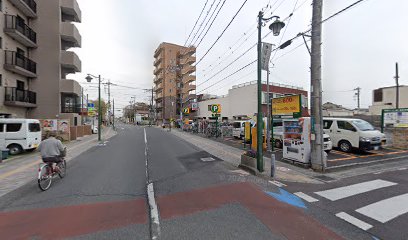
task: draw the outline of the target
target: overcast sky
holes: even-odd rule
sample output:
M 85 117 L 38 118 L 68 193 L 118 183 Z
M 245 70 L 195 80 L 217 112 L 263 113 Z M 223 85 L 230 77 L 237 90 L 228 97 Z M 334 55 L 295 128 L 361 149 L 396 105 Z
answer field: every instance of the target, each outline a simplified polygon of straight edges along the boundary
M 82 23 L 77 24 L 82 36 L 82 49 L 75 49 L 82 61 L 82 73 L 70 76 L 82 83 L 90 97 L 96 99 L 96 84 L 84 84 L 86 73 L 99 74 L 119 85 L 134 88 L 151 88 L 153 84 L 153 52 L 161 42 L 169 42 L 183 45 L 192 29 L 206 0 L 106 0 L 102 1 L 92 0 L 77 0 L 82 10 Z M 323 102 L 328 101 L 354 109 L 357 105 L 353 97 L 355 88 L 362 87 L 361 107 L 368 107 L 372 100 L 372 89 L 394 85 L 395 62 L 399 62 L 400 70 L 400 84 L 408 84 L 408 29 L 406 25 L 408 21 L 408 0 L 366 0 L 323 24 L 323 80 Z M 271 34 L 263 40 L 277 45 L 310 28 L 312 8 L 310 0 L 248 0 L 231 25 L 213 48 L 197 67 L 197 92 L 202 92 L 221 95 L 226 94 L 232 85 L 256 80 L 256 64 L 251 65 L 230 78 L 217 82 L 256 59 L 256 47 L 232 64 L 230 63 L 257 42 L 256 19 L 258 12 L 269 4 L 264 16 L 278 15 L 287 24 L 277 38 Z M 271 69 L 271 81 L 302 87 L 309 91 L 310 79 L 310 57 L 302 39 L 298 38 L 288 47 L 277 52 L 272 61 L 275 65 Z M 197 60 L 203 56 L 221 33 L 245 0 L 226 0 L 220 14 L 197 50 Z M 117 108 L 121 108 L 128 104 L 133 95 L 139 101 L 146 101 L 148 94 L 141 90 L 115 86 L 112 90 L 112 95 L 115 99 Z M 327 17 L 356 1 L 357 0 L 324 0 L 323 17 Z M 225 0 L 209 0 L 204 15 L 214 1 L 214 7 Z M 207 79 L 230 64 L 230 66 L 212 79 Z M 263 27 L 263 35 L 268 34 L 269 28 Z M 288 18 L 295 8 L 293 16 Z

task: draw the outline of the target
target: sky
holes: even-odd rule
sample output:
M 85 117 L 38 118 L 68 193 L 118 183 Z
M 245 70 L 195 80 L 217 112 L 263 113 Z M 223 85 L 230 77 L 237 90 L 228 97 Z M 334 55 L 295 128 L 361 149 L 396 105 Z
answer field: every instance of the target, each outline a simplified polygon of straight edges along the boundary
M 116 108 L 120 109 L 127 105 L 133 96 L 137 101 L 148 101 L 150 93 L 142 89 L 150 89 L 153 85 L 153 53 L 161 42 L 169 42 L 184 45 L 190 33 L 197 38 L 201 33 L 196 34 L 197 28 L 192 32 L 193 27 L 207 0 L 104 0 L 102 5 L 98 0 L 77 0 L 82 11 L 82 22 L 76 24 L 82 36 L 82 48 L 74 49 L 82 61 L 82 73 L 70 76 L 80 82 L 91 99 L 97 99 L 97 84 L 96 80 L 89 84 L 85 81 L 86 74 L 101 75 L 105 82 L 109 81 L 120 86 L 111 86 L 111 98 L 115 99 Z M 395 85 L 395 62 L 399 63 L 400 84 L 408 85 L 408 29 L 405 25 L 408 21 L 408 0 L 366 0 L 324 23 L 322 35 L 322 72 L 323 102 L 332 102 L 350 108 L 357 108 L 354 88 L 361 87 L 361 107 L 367 108 L 372 103 L 372 89 Z M 226 77 L 257 59 L 256 47 L 237 60 L 235 60 L 257 42 L 256 25 L 258 12 L 263 9 L 266 17 L 276 15 L 287 24 L 279 36 L 268 35 L 263 41 L 278 45 L 310 28 L 312 12 L 311 0 L 248 0 L 244 6 L 219 40 L 197 66 L 197 93 L 206 93 L 224 95 L 233 85 L 256 80 L 256 64 L 252 64 L 230 77 Z M 302 38 L 297 38 L 291 45 L 282 50 L 272 53 L 270 81 L 277 83 L 302 87 L 309 92 L 310 86 L 310 57 Z M 225 3 L 214 23 L 197 49 L 197 60 L 202 58 L 231 20 L 245 0 L 225 0 Z M 324 0 L 323 5 L 323 19 L 355 2 L 357 0 Z M 224 0 L 208 0 L 207 6 L 197 25 L 201 24 L 204 17 L 212 4 L 221 6 Z M 262 28 L 262 36 L 269 34 L 268 24 Z M 107 92 L 103 89 L 103 98 L 107 99 Z M 263 70 L 263 80 L 266 80 L 266 74 Z M 212 10 L 207 18 L 211 16 Z

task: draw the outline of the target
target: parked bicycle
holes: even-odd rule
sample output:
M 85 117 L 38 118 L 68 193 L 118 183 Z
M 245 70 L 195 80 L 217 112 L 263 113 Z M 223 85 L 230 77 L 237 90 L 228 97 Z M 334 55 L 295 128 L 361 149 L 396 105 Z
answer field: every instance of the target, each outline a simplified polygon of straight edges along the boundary
M 58 175 L 61 179 L 65 177 L 66 173 L 66 161 L 63 157 L 60 162 L 57 163 L 55 167 L 52 165 L 56 164 L 51 162 L 45 163 L 41 163 L 39 168 L 38 171 L 38 185 L 41 190 L 44 191 L 48 190 L 51 186 L 53 179 Z

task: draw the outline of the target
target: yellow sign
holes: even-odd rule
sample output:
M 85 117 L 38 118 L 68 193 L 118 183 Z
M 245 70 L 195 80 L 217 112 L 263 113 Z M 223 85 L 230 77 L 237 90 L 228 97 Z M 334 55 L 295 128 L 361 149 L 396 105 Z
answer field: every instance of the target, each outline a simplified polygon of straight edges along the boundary
M 88 114 L 89 117 L 93 117 L 96 116 L 96 112 L 94 111 L 89 111 Z
M 190 108 L 186 107 L 188 108 L 184 108 L 183 111 L 185 114 L 189 114 L 190 112 Z
M 245 122 L 245 141 L 250 141 L 251 137 L 251 129 L 250 122 Z
M 272 114 L 275 115 L 289 115 L 295 113 L 300 113 L 301 111 L 301 95 L 295 95 L 291 96 L 287 96 L 279 98 L 274 98 L 272 102 Z

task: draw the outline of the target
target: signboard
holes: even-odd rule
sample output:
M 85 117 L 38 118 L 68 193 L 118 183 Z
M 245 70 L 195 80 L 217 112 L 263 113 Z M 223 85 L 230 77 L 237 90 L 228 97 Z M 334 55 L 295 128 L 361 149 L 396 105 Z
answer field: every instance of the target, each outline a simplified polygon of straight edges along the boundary
M 191 110 L 193 111 L 197 111 L 198 109 L 198 103 L 192 103 L 191 106 Z
M 96 116 L 96 112 L 94 111 L 88 111 L 88 115 L 89 117 L 93 117 Z
M 213 113 L 221 113 L 221 105 L 219 104 L 211 104 L 213 105 L 208 105 L 208 110 L 212 112 Z
M 389 127 L 404 128 L 408 128 L 408 108 L 401 108 L 399 109 L 386 109 L 382 110 L 382 117 L 383 127 Z
M 293 117 L 300 117 L 301 115 L 301 95 L 295 95 L 291 96 L 287 96 L 278 98 L 273 98 L 272 103 L 272 114 L 275 115 L 293 115 Z
M 190 112 L 190 108 L 186 107 L 188 108 L 184 108 L 183 111 L 184 114 L 189 114 Z
M 57 131 L 58 125 L 58 124 L 56 119 L 43 119 L 45 120 L 40 120 L 42 124 L 43 130 L 46 131 Z
M 270 57 L 271 56 L 272 48 L 272 44 L 263 42 L 262 45 L 261 62 L 261 66 L 262 70 L 268 70 Z

